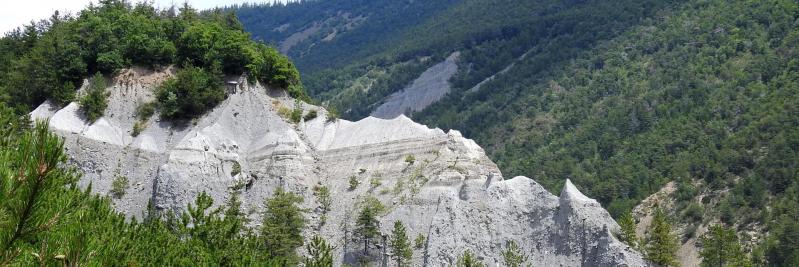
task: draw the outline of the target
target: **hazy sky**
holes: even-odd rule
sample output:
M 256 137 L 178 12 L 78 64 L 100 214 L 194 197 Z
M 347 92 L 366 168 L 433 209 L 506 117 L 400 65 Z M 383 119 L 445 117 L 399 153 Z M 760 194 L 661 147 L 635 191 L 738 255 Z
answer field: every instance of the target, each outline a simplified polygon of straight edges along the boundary
M 97 3 L 97 0 L 0 0 L 0 35 L 9 31 L 17 27 L 28 23 L 32 20 L 36 21 L 47 18 L 56 10 L 62 11 L 67 11 L 73 14 L 87 6 L 91 2 Z M 264 2 L 271 2 L 274 0 L 154 0 L 155 6 L 168 7 L 173 3 L 177 5 L 181 4 L 185 1 L 190 3 L 194 7 L 198 9 L 207 9 L 212 7 L 229 5 L 238 3 L 253 2 L 259 3 Z M 132 0 L 133 3 L 140 2 L 139 0 Z

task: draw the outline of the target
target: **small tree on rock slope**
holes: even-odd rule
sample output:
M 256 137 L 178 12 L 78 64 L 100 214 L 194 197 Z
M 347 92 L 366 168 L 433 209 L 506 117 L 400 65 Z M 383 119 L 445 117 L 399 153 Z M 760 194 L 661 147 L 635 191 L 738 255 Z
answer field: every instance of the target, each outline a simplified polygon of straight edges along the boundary
M 273 257 L 278 257 L 287 259 L 286 265 L 293 265 L 300 261 L 295 250 L 303 245 L 303 240 L 302 231 L 305 225 L 306 221 L 303 215 L 304 210 L 297 206 L 303 202 L 303 197 L 290 192 L 286 192 L 282 189 L 278 188 L 273 197 L 266 201 L 266 210 L 263 221 L 262 234 L 266 250 Z
M 364 243 L 363 252 L 364 254 L 368 254 L 368 248 L 370 243 L 380 235 L 379 228 L 379 222 L 376 217 L 386 209 L 379 200 L 371 196 L 367 196 L 361 204 L 361 209 L 356 220 L 356 228 L 354 233 L 357 239 Z
M 406 232 L 405 226 L 399 221 L 395 221 L 393 229 L 391 235 L 390 246 L 392 254 L 392 258 L 396 261 L 398 267 L 407 266 L 409 260 L 411 260 L 413 251 L 412 250 L 410 242 Z
M 679 245 L 677 239 L 672 233 L 672 226 L 668 221 L 665 213 L 661 208 L 657 208 L 655 212 L 653 220 L 649 228 L 647 233 L 645 250 L 646 252 L 646 258 L 656 264 L 663 266 L 680 266 L 676 258 L 676 254 Z

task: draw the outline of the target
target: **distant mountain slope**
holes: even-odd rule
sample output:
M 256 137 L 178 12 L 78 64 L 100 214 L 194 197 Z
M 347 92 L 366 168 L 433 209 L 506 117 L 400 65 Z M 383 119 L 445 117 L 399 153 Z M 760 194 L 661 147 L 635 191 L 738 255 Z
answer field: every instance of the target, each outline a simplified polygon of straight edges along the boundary
M 549 49 L 536 52 L 543 55 L 538 58 L 544 62 L 567 60 L 598 41 L 608 39 L 678 1 L 528 1 L 506 0 L 481 1 L 473 0 L 445 1 L 367 1 L 361 4 L 344 1 L 308 1 L 284 5 L 250 6 L 237 7 L 236 11 L 244 25 L 255 36 L 282 48 L 297 64 L 309 93 L 340 111 L 345 118 L 356 119 L 367 116 L 392 94 L 407 86 L 428 68 L 442 61 L 454 51 L 463 52 L 458 75 L 451 80 L 456 87 L 469 88 L 504 68 L 532 49 Z
M 676 181 L 676 191 L 669 196 L 675 204 L 671 208 L 672 216 L 681 223 L 685 240 L 696 236 L 704 226 L 721 222 L 735 227 L 753 244 L 754 256 L 775 266 L 790 266 L 797 263 L 799 250 L 785 235 L 799 231 L 799 201 L 796 197 L 799 186 L 799 108 L 799 70 L 796 59 L 799 51 L 799 9 L 795 1 L 692 1 L 688 5 L 663 12 L 620 36 L 583 52 L 572 61 L 559 63 L 543 60 L 534 54 L 520 61 L 507 72 L 486 83 L 476 92 L 457 92 L 414 116 L 429 125 L 458 128 L 485 147 L 503 171 L 509 174 L 538 173 L 533 177 L 551 189 L 559 186 L 546 177 L 572 177 L 575 183 L 587 187 L 588 195 L 597 196 L 616 217 L 659 189 L 668 181 Z
M 404 32 L 445 10 L 459 0 L 420 1 L 364 0 L 346 1 L 334 1 L 302 1 L 293 3 L 272 5 L 246 5 L 235 7 L 236 13 L 246 30 L 253 33 L 253 37 L 276 45 L 283 52 L 292 57 L 298 66 L 305 71 L 318 71 L 326 68 L 341 67 L 382 52 L 390 48 Z
M 311 95 L 340 110 L 346 118 L 360 118 L 372 113 L 393 94 L 410 85 L 419 75 L 454 51 L 461 52 L 450 94 L 412 117 L 432 126 L 459 129 L 482 145 L 507 175 L 536 173 L 534 178 L 551 191 L 560 190 L 559 178 L 570 177 L 618 217 L 671 181 L 675 181 L 676 190 L 669 196 L 674 203 L 668 211 L 679 223 L 683 239 L 694 238 L 698 227 L 721 222 L 748 233 L 747 238 L 756 260 L 779 266 L 789 266 L 799 258 L 799 248 L 789 241 L 791 233 L 799 233 L 799 201 L 795 197 L 799 191 L 799 131 L 797 47 L 799 43 L 799 10 L 795 1 L 774 0 L 764 1 L 476 1 L 462 0 L 387 39 L 393 41 L 381 51 L 366 53 L 334 67 L 299 67 Z M 307 53 L 302 60 L 310 65 L 314 59 Z M 322 1 L 332 6 L 336 1 Z

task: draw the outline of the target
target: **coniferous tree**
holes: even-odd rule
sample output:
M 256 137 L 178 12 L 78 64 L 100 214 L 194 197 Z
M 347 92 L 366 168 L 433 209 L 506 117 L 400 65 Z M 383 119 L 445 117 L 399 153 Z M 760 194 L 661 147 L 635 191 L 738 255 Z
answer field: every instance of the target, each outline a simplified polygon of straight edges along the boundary
M 457 267 L 485 267 L 486 265 L 475 256 L 471 251 L 472 250 L 467 250 L 460 256 L 458 256 L 456 264 Z
M 63 141 L 49 130 L 46 123 L 38 122 L 33 130 L 27 131 L 18 139 L 14 136 L 2 136 L 0 151 L 0 207 L 0 265 L 12 264 L 24 253 L 31 253 L 29 242 L 36 240 L 59 223 L 59 219 L 70 216 L 75 210 L 66 209 L 72 202 L 67 194 L 58 194 L 60 189 L 68 185 L 75 186 L 78 176 L 76 172 L 62 167 L 67 158 L 63 151 Z M 0 125 L 1 133 L 10 133 L 8 125 Z
M 309 244 L 306 245 L 306 248 L 308 256 L 305 258 L 304 265 L 306 267 L 333 267 L 333 262 L 332 253 L 333 247 L 326 242 L 322 237 L 318 236 L 314 236 Z
M 359 240 L 364 243 L 363 254 L 368 254 L 369 245 L 373 240 L 379 236 L 379 221 L 377 220 L 377 216 L 384 211 L 384 206 L 375 198 L 371 196 L 367 196 L 361 204 L 361 209 L 356 219 L 356 228 L 354 233 Z
M 635 229 L 635 222 L 631 212 L 628 211 L 622 215 L 618 222 L 621 229 L 621 231 L 619 235 L 619 239 L 631 247 L 638 248 L 638 238 Z
M 648 230 L 646 240 L 646 245 L 645 249 L 646 253 L 646 258 L 656 264 L 663 266 L 679 266 L 676 258 L 676 254 L 679 245 L 677 239 L 672 233 L 672 227 L 668 220 L 667 216 L 663 210 L 657 207 L 652 222 Z
M 793 217 L 786 216 L 778 221 L 775 225 L 765 243 L 765 257 L 768 261 L 769 264 L 776 266 L 795 266 L 791 264 L 799 262 L 799 238 L 799 223 L 795 218 L 796 211 L 795 210 Z M 799 207 L 796 202 L 792 202 L 793 207 Z M 796 195 L 799 188 L 795 188 L 793 194 Z
M 523 252 L 515 241 L 510 240 L 506 242 L 506 249 L 502 253 L 503 258 L 506 266 L 511 267 L 519 267 L 530 258 Z
M 392 254 L 392 258 L 397 262 L 397 266 L 406 266 L 409 261 L 411 260 L 413 251 L 412 250 L 410 242 L 406 232 L 405 226 L 399 221 L 395 221 L 393 229 L 391 235 L 390 246 Z
M 750 260 L 746 257 L 746 253 L 743 251 L 736 235 L 734 229 L 728 229 L 720 225 L 713 225 L 706 234 L 701 238 L 703 247 L 700 253 L 702 260 L 701 266 L 706 267 L 722 267 L 729 266 L 742 267 L 753 266 Z
M 302 231 L 305 225 L 306 221 L 303 214 L 305 211 L 297 206 L 304 201 L 302 197 L 291 192 L 287 192 L 279 187 L 275 192 L 273 197 L 267 200 L 265 204 L 266 208 L 261 232 L 266 251 L 273 257 L 281 258 L 285 259 L 287 265 L 294 265 L 299 261 L 295 250 L 303 245 L 303 240 Z

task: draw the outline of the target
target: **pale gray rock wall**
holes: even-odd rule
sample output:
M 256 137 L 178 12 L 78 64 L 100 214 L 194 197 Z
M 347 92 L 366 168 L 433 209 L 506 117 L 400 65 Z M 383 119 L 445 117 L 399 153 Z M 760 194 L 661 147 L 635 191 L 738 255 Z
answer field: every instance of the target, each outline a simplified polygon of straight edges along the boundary
M 79 183 L 101 194 L 109 194 L 114 176 L 128 176 L 131 185 L 124 197 L 113 201 L 115 208 L 129 216 L 141 216 L 150 200 L 161 211 L 181 211 L 203 191 L 209 193 L 217 205 L 224 203 L 233 192 L 240 194 L 244 210 L 250 213 L 254 226 L 258 225 L 264 202 L 278 187 L 303 195 L 309 221 L 305 236 L 321 235 L 336 247 L 336 264 L 355 263 L 359 257 L 366 256 L 377 264 L 383 256 L 375 246 L 368 255 L 362 255 L 362 244 L 353 240 L 352 232 L 360 201 L 371 194 L 388 208 L 380 218 L 382 233 L 390 233 L 393 222 L 399 220 L 406 224 L 411 240 L 420 234 L 428 238 L 424 248 L 414 250 L 413 266 L 449 266 L 466 250 L 470 250 L 492 267 L 504 265 L 501 255 L 505 243 L 512 240 L 519 244 L 535 266 L 647 266 L 640 254 L 620 242 L 611 233 L 619 228 L 598 202 L 585 196 L 567 180 L 560 196 L 552 195 L 532 179 L 521 177 L 505 180 L 497 167 L 477 144 L 453 130 L 430 129 L 403 116 L 388 120 L 370 117 L 356 122 L 343 120 L 327 121 L 324 108 L 302 104 L 305 111 L 316 109 L 320 115 L 315 119 L 294 124 L 277 115 L 280 107 L 294 107 L 294 101 L 283 93 L 247 83 L 243 78 L 230 92 L 227 100 L 195 121 L 177 125 L 151 118 L 143 132 L 137 137 L 130 136 L 135 106 L 152 100 L 153 84 L 135 82 L 160 73 L 134 73 L 137 79 L 118 77 L 109 88 L 109 108 L 103 118 L 89 126 L 74 103 L 59 110 L 47 102 L 30 114 L 36 119 L 50 119 L 51 129 L 64 136 L 71 159 L 85 174 Z M 330 187 L 333 206 L 324 213 L 311 189 L 317 185 Z M 355 190 L 349 190 L 350 176 L 361 182 Z M 416 158 L 412 165 L 404 160 L 409 154 Z M 240 174 L 231 173 L 236 163 L 241 166 Z
M 371 116 L 379 118 L 390 119 L 394 118 L 402 114 L 409 114 L 413 112 L 420 111 L 438 101 L 451 91 L 451 86 L 448 81 L 458 70 L 457 62 L 460 52 L 454 52 L 443 61 L 433 66 L 426 70 L 407 87 L 388 96 L 386 100 L 372 112 Z

